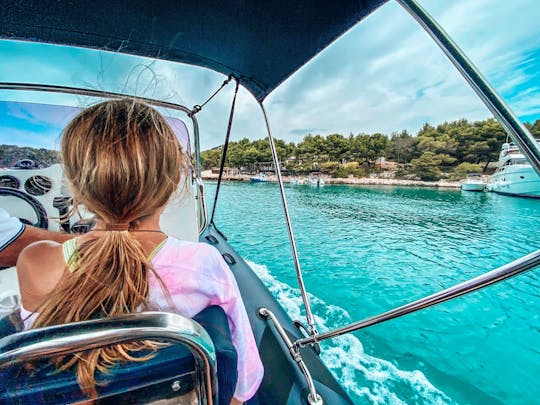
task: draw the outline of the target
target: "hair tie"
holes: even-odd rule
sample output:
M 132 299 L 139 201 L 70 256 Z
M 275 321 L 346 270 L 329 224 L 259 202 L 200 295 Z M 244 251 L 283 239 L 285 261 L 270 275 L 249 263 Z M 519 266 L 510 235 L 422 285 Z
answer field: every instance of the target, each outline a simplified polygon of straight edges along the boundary
M 130 224 L 128 223 L 120 223 L 112 224 L 109 223 L 105 224 L 105 230 L 108 231 L 125 231 L 129 230 Z

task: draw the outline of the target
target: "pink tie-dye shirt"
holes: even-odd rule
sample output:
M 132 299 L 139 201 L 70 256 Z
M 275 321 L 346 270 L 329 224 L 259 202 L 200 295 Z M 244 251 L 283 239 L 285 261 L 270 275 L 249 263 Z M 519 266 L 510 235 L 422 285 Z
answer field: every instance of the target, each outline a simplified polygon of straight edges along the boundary
M 238 380 L 234 397 L 241 401 L 246 401 L 254 395 L 260 385 L 263 375 L 263 367 L 242 299 L 234 276 L 217 249 L 207 244 L 182 241 L 170 236 L 151 260 L 152 266 L 167 288 L 177 313 L 190 318 L 209 306 L 218 305 L 222 307 L 227 315 L 233 344 L 238 352 Z M 157 279 L 151 271 L 149 282 L 149 310 L 171 311 L 170 306 Z M 37 314 L 21 309 L 21 314 L 26 328 L 30 328 Z

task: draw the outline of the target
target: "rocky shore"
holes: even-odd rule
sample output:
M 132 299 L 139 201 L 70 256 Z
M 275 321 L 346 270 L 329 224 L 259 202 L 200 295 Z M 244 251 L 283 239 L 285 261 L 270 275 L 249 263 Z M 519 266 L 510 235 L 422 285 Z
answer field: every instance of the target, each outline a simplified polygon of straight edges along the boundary
M 461 187 L 461 181 L 450 182 L 452 181 L 441 180 L 432 182 L 425 181 L 377 177 L 371 176 L 373 177 L 357 178 L 353 177 L 345 178 L 341 178 L 323 177 L 325 184 L 367 185 L 386 186 L 417 187 L 445 188 L 458 189 Z M 235 174 L 225 173 L 222 180 L 231 181 L 249 181 L 252 175 L 242 174 Z M 202 172 L 202 178 L 206 180 L 217 180 L 219 175 L 209 170 Z M 284 183 L 289 183 L 294 179 L 298 179 L 298 176 L 283 176 Z M 277 179 L 275 175 L 268 175 L 268 182 L 277 182 Z

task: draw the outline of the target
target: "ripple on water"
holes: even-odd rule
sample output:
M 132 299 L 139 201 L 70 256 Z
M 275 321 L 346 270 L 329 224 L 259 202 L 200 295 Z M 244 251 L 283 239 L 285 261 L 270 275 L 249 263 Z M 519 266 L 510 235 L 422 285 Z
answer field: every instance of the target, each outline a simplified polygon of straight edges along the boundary
M 538 249 L 540 244 L 540 201 L 506 197 L 490 194 L 436 190 L 338 186 L 327 186 L 320 188 L 287 186 L 286 191 L 307 288 L 318 300 L 318 322 L 331 327 L 381 312 L 468 279 Z M 536 270 L 503 283 L 421 312 L 367 329 L 359 334 L 365 346 L 365 352 L 360 341 L 340 340 L 328 347 L 323 356 L 359 403 L 417 403 L 456 402 L 477 404 L 490 403 L 533 404 L 540 396 L 537 378 L 540 373 L 540 275 Z M 298 292 L 284 287 L 297 285 L 278 190 L 273 184 L 259 185 L 228 183 L 222 186 L 216 223 L 243 256 L 257 263 L 266 264 L 277 284 L 291 295 L 274 290 L 294 318 L 299 318 Z M 343 359 L 338 355 L 354 343 L 354 352 L 363 357 L 353 360 L 361 367 L 339 372 Z M 427 387 L 413 384 L 414 374 L 407 374 L 408 382 L 402 383 L 397 370 L 418 370 L 430 387 L 433 397 L 425 397 Z

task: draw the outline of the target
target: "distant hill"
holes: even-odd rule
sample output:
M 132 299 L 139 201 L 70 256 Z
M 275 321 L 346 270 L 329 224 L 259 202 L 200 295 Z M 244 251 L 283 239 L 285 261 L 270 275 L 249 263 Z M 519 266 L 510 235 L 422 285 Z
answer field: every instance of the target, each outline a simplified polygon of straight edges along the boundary
M 0 147 L 0 167 L 13 167 L 19 160 L 26 159 L 31 159 L 41 168 L 49 166 L 60 161 L 58 151 L 50 150 L 43 148 L 20 147 L 15 145 L 4 145 L 3 143 Z

